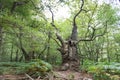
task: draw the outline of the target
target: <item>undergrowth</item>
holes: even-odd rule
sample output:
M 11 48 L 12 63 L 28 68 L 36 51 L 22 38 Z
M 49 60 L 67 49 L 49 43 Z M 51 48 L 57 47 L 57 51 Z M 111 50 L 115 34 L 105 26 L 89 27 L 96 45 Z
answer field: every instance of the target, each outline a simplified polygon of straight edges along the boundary
M 29 62 L 1 62 L 0 65 L 0 74 L 19 74 L 17 75 L 21 74 L 25 74 L 25 73 L 30 75 L 31 76 L 35 77 L 39 76 L 43 76 L 52 70 L 52 65 L 46 62 L 39 59 L 34 59 L 36 60 L 33 60 Z
M 82 67 L 83 72 L 84 70 L 88 73 L 93 75 L 93 80 L 120 80 L 120 63 L 113 62 L 111 63 L 101 62 L 95 63 L 91 61 L 87 61 L 89 60 L 85 61 Z

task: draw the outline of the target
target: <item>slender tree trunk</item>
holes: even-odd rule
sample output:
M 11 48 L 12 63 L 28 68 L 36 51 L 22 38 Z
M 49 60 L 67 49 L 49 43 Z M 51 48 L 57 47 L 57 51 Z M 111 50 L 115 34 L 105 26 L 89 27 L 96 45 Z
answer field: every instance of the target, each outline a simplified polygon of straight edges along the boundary
M 110 54 L 109 47 L 110 43 L 108 37 L 108 33 L 107 36 L 107 58 L 109 63 L 110 61 Z
M 81 49 L 79 44 L 78 46 L 78 53 L 80 54 L 78 54 L 80 58 L 80 65 L 83 65 L 84 61 L 84 56 L 82 54 Z
M 20 48 L 22 52 L 25 59 L 25 61 L 29 61 L 30 59 L 30 57 L 27 52 L 24 48 L 22 42 L 22 27 L 20 27 L 19 30 L 19 36 Z
M 49 30 L 48 36 L 47 47 L 47 61 L 49 61 L 50 49 L 50 44 L 51 34 Z
M 96 57 L 95 62 L 98 62 L 99 55 L 100 53 L 98 47 L 96 50 Z
M 13 60 L 13 43 L 11 49 L 10 61 L 12 62 Z
M 19 52 L 17 48 L 16 54 L 15 61 L 18 62 L 18 52 Z
M 19 60 L 20 63 L 23 59 L 23 55 L 22 55 Z
M 30 57 L 27 53 L 23 47 L 21 47 L 21 49 L 25 59 L 25 61 L 29 61 L 30 59 Z
M 2 26 L 0 24 L 0 62 L 2 58 L 2 45 L 3 47 L 2 42 L 3 42 L 2 39 L 3 34 L 2 33 Z

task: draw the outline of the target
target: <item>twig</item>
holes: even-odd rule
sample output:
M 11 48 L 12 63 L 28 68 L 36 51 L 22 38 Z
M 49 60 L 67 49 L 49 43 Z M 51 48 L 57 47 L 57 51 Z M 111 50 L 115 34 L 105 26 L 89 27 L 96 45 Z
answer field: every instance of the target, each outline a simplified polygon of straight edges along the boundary
M 30 80 L 34 80 L 32 77 L 25 73 L 25 77 L 26 75 Z
M 37 76 L 39 77 L 35 80 L 40 80 L 40 76 Z

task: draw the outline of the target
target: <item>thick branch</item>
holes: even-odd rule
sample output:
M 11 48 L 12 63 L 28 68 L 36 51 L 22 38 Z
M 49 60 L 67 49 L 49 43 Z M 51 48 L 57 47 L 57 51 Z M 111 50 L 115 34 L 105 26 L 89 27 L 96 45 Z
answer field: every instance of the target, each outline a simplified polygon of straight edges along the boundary
M 55 38 L 51 37 L 58 45 L 59 46 L 61 46 L 57 40 Z
M 81 0 L 82 2 L 80 9 L 76 15 L 74 16 L 73 21 L 73 27 L 71 37 L 72 40 L 77 40 L 77 35 L 78 35 L 77 31 L 77 27 L 76 20 L 77 16 L 81 13 L 83 9 L 82 9 L 84 4 L 84 0 Z
M 76 15 L 74 16 L 73 21 L 73 26 L 75 24 L 76 26 L 76 20 L 77 16 L 81 13 L 83 9 L 82 9 L 84 5 L 84 0 L 81 0 L 82 2 L 80 9 Z
M 64 42 L 64 41 L 61 36 L 57 33 L 56 34 L 57 38 L 63 46 Z
M 50 12 L 51 12 L 52 18 L 52 20 L 51 24 L 55 29 L 57 32 L 58 30 L 55 24 L 54 23 L 54 16 L 53 12 L 50 7 L 48 7 Z

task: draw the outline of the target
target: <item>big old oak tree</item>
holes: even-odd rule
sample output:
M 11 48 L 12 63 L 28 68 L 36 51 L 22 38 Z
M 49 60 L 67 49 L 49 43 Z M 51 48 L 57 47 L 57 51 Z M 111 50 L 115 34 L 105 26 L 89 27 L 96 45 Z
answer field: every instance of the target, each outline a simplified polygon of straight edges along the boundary
M 65 39 L 65 41 L 59 33 L 59 31 L 54 23 L 54 14 L 50 6 L 48 6 L 49 8 L 50 13 L 51 11 L 52 16 L 52 20 L 51 25 L 55 28 L 56 32 L 56 36 L 59 42 L 58 43 L 60 42 L 59 47 L 57 50 L 61 53 L 62 57 L 62 63 L 61 70 L 69 70 L 67 69 L 72 70 L 78 71 L 80 64 L 80 59 L 78 55 L 77 44 L 78 46 L 79 42 L 84 41 L 92 41 L 97 37 L 102 36 L 106 33 L 107 29 L 107 19 L 104 23 L 104 29 L 103 33 L 99 34 L 96 34 L 96 30 L 99 30 L 97 29 L 96 28 L 97 25 L 93 27 L 93 26 L 90 25 L 91 19 L 89 20 L 88 25 L 88 29 L 86 33 L 89 32 L 89 28 L 93 29 L 92 30 L 92 32 L 90 36 L 85 38 L 79 38 L 78 35 L 78 26 L 76 22 L 76 18 L 80 15 L 81 12 L 85 11 L 87 11 L 83 9 L 84 5 L 84 0 L 81 0 L 81 5 L 78 12 L 74 16 L 72 24 L 74 24 L 71 26 L 73 26 L 70 37 L 68 38 L 70 39 Z M 94 16 L 94 12 L 93 10 L 93 14 Z

